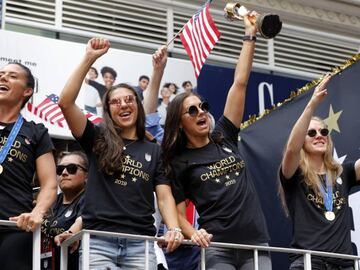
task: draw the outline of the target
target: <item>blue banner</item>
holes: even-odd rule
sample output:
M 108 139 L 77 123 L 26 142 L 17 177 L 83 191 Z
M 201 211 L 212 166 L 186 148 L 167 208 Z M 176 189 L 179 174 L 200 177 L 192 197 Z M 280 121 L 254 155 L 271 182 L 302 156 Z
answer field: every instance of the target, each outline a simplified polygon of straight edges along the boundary
M 292 226 L 290 220 L 286 218 L 278 197 L 278 170 L 280 165 L 285 144 L 293 126 L 308 102 L 313 92 L 313 88 L 266 115 L 240 132 L 241 138 L 240 145 L 248 167 L 256 186 L 267 221 L 271 237 L 271 245 L 276 246 L 288 247 L 291 239 L 291 232 Z M 360 117 L 360 109 L 359 105 L 360 95 L 359 87 L 360 83 L 360 60 L 332 78 L 327 88 L 329 93 L 326 98 L 316 111 L 315 115 L 322 117 L 328 124 L 331 136 L 334 142 L 334 156 L 340 163 L 355 161 L 360 158 Z M 360 243 L 355 243 L 360 234 L 359 211 L 360 204 L 358 188 L 354 188 L 353 193 L 349 199 L 353 214 L 352 243 L 357 254 L 360 248 Z M 286 254 L 273 253 L 272 257 L 273 261 L 273 269 L 280 270 L 288 269 L 288 259 Z
M 282 101 L 289 97 L 291 91 L 294 91 L 306 84 L 309 81 L 275 75 L 256 72 L 252 72 L 249 79 L 245 105 L 244 120 L 248 119 L 249 115 L 259 114 L 264 109 L 273 107 L 272 105 Z M 234 69 L 205 65 L 202 70 L 198 80 L 197 90 L 200 95 L 209 102 L 210 106 L 211 106 L 210 111 L 217 120 L 220 117 L 223 111 L 227 94 L 228 91 L 232 84 L 234 76 Z
M 289 247 L 292 231 L 291 221 L 284 214 L 278 195 L 278 179 L 277 175 L 286 141 L 294 124 L 302 112 L 312 94 L 313 88 L 298 96 L 291 101 L 272 111 L 240 132 L 241 140 L 238 146 L 241 148 L 258 192 L 267 222 L 271 238 L 271 246 Z M 360 117 L 360 109 L 359 105 L 360 95 L 359 87 L 360 83 L 360 60 L 332 78 L 328 87 L 328 95 L 315 114 L 329 121 L 331 130 L 330 134 L 334 142 L 335 148 L 334 154 L 341 162 L 354 161 L 360 157 Z M 265 108 L 271 108 L 273 104 L 281 103 L 290 96 L 290 91 L 295 91 L 305 85 L 308 81 L 267 74 L 252 72 L 249 80 L 246 98 L 244 120 L 250 115 L 257 114 Z M 212 105 L 211 112 L 216 119 L 222 114 L 227 93 L 233 81 L 234 70 L 206 65 L 203 69 L 198 81 L 198 93 Z M 358 219 L 360 208 L 360 192 L 355 188 L 349 199 L 353 214 L 352 240 L 355 252 L 358 254 L 360 247 L 360 216 Z M 289 265 L 288 254 L 272 253 L 273 269 L 280 270 L 288 269 Z

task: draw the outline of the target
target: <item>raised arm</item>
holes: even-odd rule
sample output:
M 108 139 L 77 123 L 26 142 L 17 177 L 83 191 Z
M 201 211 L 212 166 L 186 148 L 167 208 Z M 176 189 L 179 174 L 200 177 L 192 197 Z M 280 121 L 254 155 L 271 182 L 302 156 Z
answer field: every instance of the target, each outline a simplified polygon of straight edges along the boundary
M 153 54 L 152 59 L 153 69 L 149 85 L 145 94 L 143 103 L 145 114 L 153 113 L 157 111 L 158 101 L 159 90 L 161 81 L 167 61 L 167 46 L 162 46 Z
M 75 137 L 81 137 L 84 131 L 86 124 L 86 118 L 82 111 L 75 103 L 77 97 L 81 87 L 83 81 L 89 69 L 96 60 L 97 59 L 108 51 L 110 44 L 107 39 L 97 38 L 93 38 L 89 40 L 86 48 L 86 52 L 83 58 L 77 67 L 73 72 L 62 90 L 58 104 L 61 109 L 68 124 L 70 129 Z
M 234 77 L 234 81 L 229 91 L 226 102 L 224 110 L 224 114 L 236 127 L 240 127 L 241 122 L 243 117 L 247 84 L 249 76 L 251 71 L 255 47 L 255 41 L 248 40 L 243 42 L 242 48 L 236 67 Z M 253 11 L 248 15 L 244 17 L 245 29 L 245 35 L 251 36 L 255 36 L 257 31 L 256 26 L 251 23 L 248 18 L 256 15 L 257 13 Z
M 314 112 L 318 105 L 323 101 L 327 94 L 327 90 L 326 87 L 331 77 L 330 75 L 326 75 L 320 83 L 315 89 L 313 94 L 310 100 L 305 108 L 303 112 L 295 124 L 290 134 L 283 157 L 281 169 L 282 169 L 282 173 L 287 180 L 292 177 L 296 171 L 299 165 L 300 157 L 300 150 L 302 149 L 310 122 Z

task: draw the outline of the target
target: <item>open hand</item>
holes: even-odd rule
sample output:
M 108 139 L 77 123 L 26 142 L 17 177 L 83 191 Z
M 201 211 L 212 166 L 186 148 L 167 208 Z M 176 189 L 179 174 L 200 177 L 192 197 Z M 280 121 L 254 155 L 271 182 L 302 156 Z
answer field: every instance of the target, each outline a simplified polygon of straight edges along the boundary
M 314 106 L 318 106 L 325 98 L 327 94 L 327 88 L 326 90 L 327 85 L 331 78 L 331 75 L 329 74 L 328 73 L 316 87 L 310 100 L 310 103 Z

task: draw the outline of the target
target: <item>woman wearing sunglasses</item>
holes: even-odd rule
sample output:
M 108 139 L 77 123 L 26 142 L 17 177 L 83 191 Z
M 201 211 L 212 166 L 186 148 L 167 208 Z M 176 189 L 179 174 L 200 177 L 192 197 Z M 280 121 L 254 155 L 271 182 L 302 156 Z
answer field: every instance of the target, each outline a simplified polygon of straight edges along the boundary
M 171 192 L 170 181 L 164 175 L 160 157 L 160 146 L 145 139 L 145 118 L 144 109 L 134 89 L 126 84 L 119 84 L 105 93 L 103 99 L 103 122 L 101 126 L 95 126 L 89 121 L 75 103 L 82 82 L 88 70 L 97 59 L 108 51 L 110 44 L 108 40 L 99 38 L 93 38 L 88 42 L 86 52 L 80 64 L 73 73 L 64 88 L 60 96 L 59 104 L 74 136 L 78 140 L 88 156 L 89 162 L 89 174 L 82 217 L 82 227 L 88 229 L 143 235 L 154 236 L 156 232 L 154 225 L 154 198 L 153 191 L 156 192 L 159 208 L 165 223 L 171 229 L 165 236 L 168 251 L 174 250 L 180 243 L 183 237 L 179 228 L 175 203 Z M 90 238 L 90 269 L 99 269 L 123 267 L 127 269 L 143 269 L 145 262 L 145 245 L 143 241 L 114 237 L 94 237 Z M 162 54 L 159 59 L 153 58 L 153 76 L 149 87 L 159 87 L 162 71 L 159 67 L 165 59 Z M 150 244 L 150 269 L 156 269 L 155 254 Z
M 72 233 L 68 231 L 78 217 L 80 217 L 84 202 L 84 192 L 88 173 L 87 175 L 88 162 L 85 153 L 78 151 L 72 152 L 64 152 L 60 154 L 56 170 L 58 177 L 59 188 L 63 191 L 58 196 L 56 201 L 42 224 L 42 264 L 41 262 L 42 269 L 60 269 L 60 247 L 55 246 L 53 241 L 56 236 L 65 232 Z M 78 269 L 78 252 L 76 252 L 68 255 L 68 269 Z M 51 264 L 55 267 L 48 268 Z M 52 257 L 48 255 L 52 253 Z
M 351 224 L 351 211 L 348 204 L 348 197 L 350 188 L 355 185 L 359 185 L 360 175 L 360 159 L 353 163 L 340 164 L 333 158 L 333 144 L 326 125 L 322 119 L 313 116 L 314 111 L 327 95 L 326 87 L 330 79 L 328 74 L 315 89 L 311 98 L 292 130 L 284 154 L 280 171 L 281 184 L 280 193 L 284 207 L 291 216 L 293 223 L 293 237 L 291 247 L 296 248 L 348 254 L 352 254 L 352 249 L 350 236 Z M 312 257 L 312 269 L 323 269 L 326 264 L 328 269 L 339 269 L 348 270 L 353 269 L 353 262 L 334 258 Z M 290 269 L 304 269 L 303 256 L 290 256 L 292 263 Z
M 168 107 L 163 144 L 164 160 L 167 172 L 175 180 L 173 190 L 178 209 L 180 223 L 185 236 L 189 238 L 195 243 L 203 247 L 208 247 L 211 241 L 242 244 L 267 245 L 269 239 L 265 220 L 255 188 L 242 155 L 238 148 L 238 133 L 243 114 L 247 82 L 250 74 L 255 47 L 256 26 L 250 23 L 249 16 L 256 16 L 256 12 L 251 12 L 245 19 L 245 35 L 241 52 L 235 71 L 234 81 L 229 91 L 223 115 L 216 123 L 214 130 L 210 135 L 210 122 L 208 114 L 209 106 L 207 102 L 201 100 L 199 96 L 193 93 L 183 93 L 176 96 Z M 253 251 L 209 247 L 206 251 L 206 269 L 254 269 Z M 195 230 L 186 219 L 186 199 L 190 199 L 194 204 L 200 216 L 199 220 L 200 230 Z M 259 252 L 259 268 L 264 270 L 271 269 L 271 261 L 268 253 Z

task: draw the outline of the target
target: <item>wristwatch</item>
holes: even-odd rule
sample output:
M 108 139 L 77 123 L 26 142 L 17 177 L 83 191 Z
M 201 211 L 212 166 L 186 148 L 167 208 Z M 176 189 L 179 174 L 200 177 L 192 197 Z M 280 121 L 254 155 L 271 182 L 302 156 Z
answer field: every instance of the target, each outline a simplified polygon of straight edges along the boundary
M 247 35 L 243 36 L 242 40 L 245 41 L 256 41 L 256 39 L 257 39 L 255 35 Z

